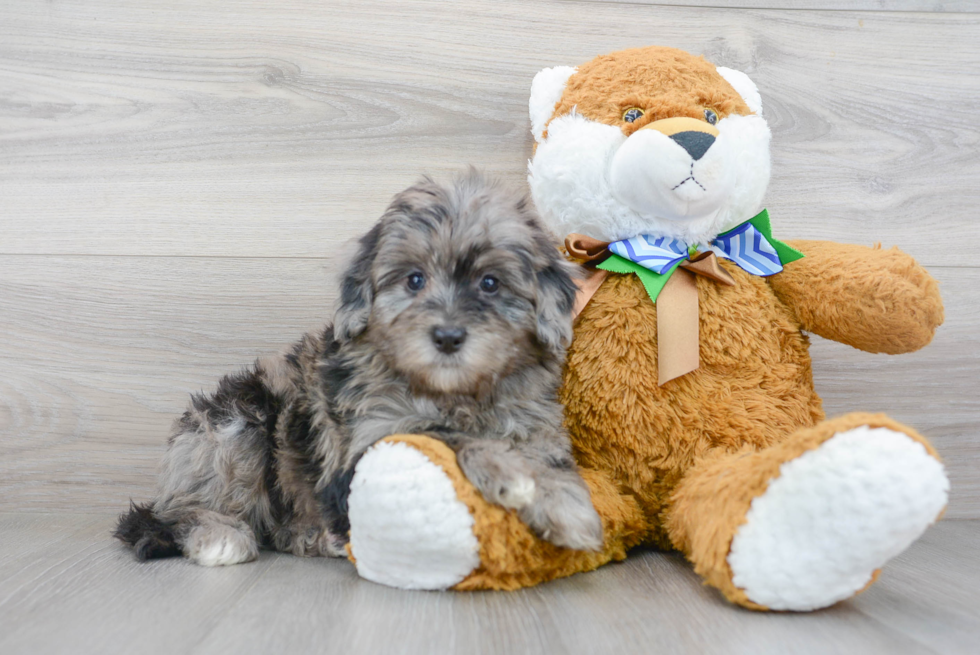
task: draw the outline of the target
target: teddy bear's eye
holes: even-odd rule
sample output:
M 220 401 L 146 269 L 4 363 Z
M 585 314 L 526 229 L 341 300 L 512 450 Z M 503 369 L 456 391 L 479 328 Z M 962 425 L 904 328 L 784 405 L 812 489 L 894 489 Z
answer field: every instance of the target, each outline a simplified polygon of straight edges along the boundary
M 717 113 L 711 109 L 705 109 L 704 112 L 705 119 L 709 124 L 714 125 L 717 123 L 718 117 Z
M 623 114 L 622 119 L 626 122 L 631 123 L 638 119 L 644 115 L 644 111 L 639 108 L 634 107 L 626 110 Z

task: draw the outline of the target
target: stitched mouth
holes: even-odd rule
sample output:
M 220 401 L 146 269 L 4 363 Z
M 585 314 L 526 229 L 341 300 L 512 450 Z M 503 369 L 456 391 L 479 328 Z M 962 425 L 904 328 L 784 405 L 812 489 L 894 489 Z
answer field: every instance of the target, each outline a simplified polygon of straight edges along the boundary
M 671 191 L 675 191 L 686 183 L 688 182 L 692 182 L 698 186 L 704 191 L 707 189 L 697 181 L 693 174 L 693 170 L 694 162 L 692 162 L 689 176 L 670 189 Z

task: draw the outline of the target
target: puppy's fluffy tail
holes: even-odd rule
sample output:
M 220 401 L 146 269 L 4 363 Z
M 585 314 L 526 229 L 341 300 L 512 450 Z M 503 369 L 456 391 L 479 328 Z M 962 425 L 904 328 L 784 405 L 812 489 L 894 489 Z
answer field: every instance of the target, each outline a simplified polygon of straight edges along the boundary
M 133 548 L 137 558 L 142 561 L 159 558 L 178 556 L 182 555 L 181 549 L 177 542 L 174 526 L 167 523 L 154 514 L 149 503 L 141 505 L 131 502 L 130 511 L 120 515 L 116 529 L 113 534 L 116 538 Z

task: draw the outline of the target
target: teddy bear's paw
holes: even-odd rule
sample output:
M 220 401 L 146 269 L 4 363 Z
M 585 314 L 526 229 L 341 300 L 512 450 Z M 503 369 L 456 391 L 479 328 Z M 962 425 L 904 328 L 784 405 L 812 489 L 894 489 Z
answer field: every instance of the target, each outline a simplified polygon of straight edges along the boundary
M 924 446 L 903 433 L 888 429 L 862 426 L 835 435 L 819 447 L 781 465 L 779 477 L 771 480 L 766 491 L 752 501 L 751 507 L 732 541 L 728 557 L 734 585 L 742 589 L 751 601 L 775 610 L 814 610 L 853 596 L 871 583 L 876 570 L 908 547 L 936 519 L 946 505 L 949 484 L 941 462 L 928 454 Z
M 367 451 L 356 466 L 349 497 L 350 547 L 359 574 L 369 580 L 391 586 L 409 589 L 445 589 L 461 581 L 480 564 L 479 545 L 473 531 L 474 522 L 467 506 L 458 499 L 452 482 L 445 472 L 417 449 L 400 442 L 380 442 Z

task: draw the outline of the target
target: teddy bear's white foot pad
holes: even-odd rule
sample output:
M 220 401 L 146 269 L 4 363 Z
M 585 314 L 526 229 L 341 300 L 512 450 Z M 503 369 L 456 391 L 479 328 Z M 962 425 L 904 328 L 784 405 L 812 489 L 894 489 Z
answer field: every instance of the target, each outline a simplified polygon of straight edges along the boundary
M 358 573 L 366 579 L 390 586 L 408 589 L 446 589 L 461 581 L 480 563 L 478 542 L 473 532 L 474 521 L 466 505 L 458 500 L 452 482 L 442 469 L 417 450 L 403 443 L 381 442 L 371 448 L 356 465 L 349 496 L 350 542 Z
M 874 571 L 904 550 L 934 522 L 947 503 L 948 483 L 942 464 L 926 452 L 924 446 L 902 433 L 884 428 L 860 427 L 837 434 L 819 447 L 781 465 L 779 477 L 771 480 L 766 491 L 755 499 L 732 542 L 728 558 L 735 586 L 743 589 L 750 600 L 771 609 L 804 611 L 829 606 L 858 592 L 870 582 Z

